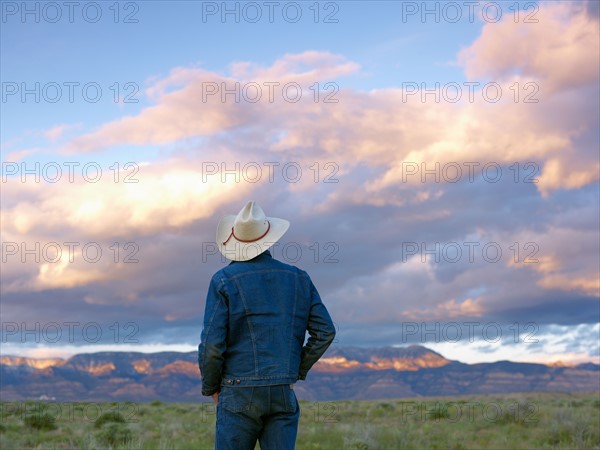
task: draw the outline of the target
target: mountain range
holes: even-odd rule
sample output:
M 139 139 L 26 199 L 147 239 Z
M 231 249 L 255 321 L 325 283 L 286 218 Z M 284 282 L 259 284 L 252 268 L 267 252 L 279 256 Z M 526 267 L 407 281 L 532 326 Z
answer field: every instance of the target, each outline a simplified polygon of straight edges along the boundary
M 499 394 L 544 391 L 600 391 L 600 365 L 591 363 L 581 364 L 573 367 L 504 361 L 491 363 L 467 364 L 447 359 L 426 347 L 414 345 L 407 347 L 390 347 L 368 348 L 352 347 L 330 348 L 309 373 L 307 379 L 296 383 L 295 390 L 298 398 L 315 401 L 358 400 L 436 396 Z M 168 402 L 189 402 L 208 401 L 201 394 L 200 374 L 197 363 L 197 352 L 167 352 L 149 353 L 127 352 L 101 352 L 75 355 L 67 359 L 40 359 L 15 356 L 0 357 L 0 401 L 10 401 L 32 399 L 51 399 L 57 401 L 127 401 L 142 402 L 156 400 Z

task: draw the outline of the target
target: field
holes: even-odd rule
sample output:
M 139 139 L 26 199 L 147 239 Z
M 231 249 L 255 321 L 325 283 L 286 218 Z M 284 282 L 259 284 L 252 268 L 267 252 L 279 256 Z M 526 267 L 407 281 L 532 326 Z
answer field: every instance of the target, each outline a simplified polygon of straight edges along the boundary
M 301 402 L 301 419 L 296 449 L 574 449 L 600 449 L 600 392 L 587 393 L 543 393 L 371 401 Z M 5 449 L 212 449 L 215 415 L 214 405 L 210 403 L 164 403 L 157 401 L 149 403 L 70 403 L 25 401 L 27 402 L 1 402 L 0 448 Z

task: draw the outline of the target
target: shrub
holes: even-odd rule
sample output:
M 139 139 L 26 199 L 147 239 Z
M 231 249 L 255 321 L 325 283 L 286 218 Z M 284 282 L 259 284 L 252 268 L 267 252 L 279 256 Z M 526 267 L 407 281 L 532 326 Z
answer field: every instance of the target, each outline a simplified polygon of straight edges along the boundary
M 132 434 L 130 430 L 125 425 L 118 423 L 111 423 L 103 427 L 101 431 L 97 432 L 95 436 L 97 441 L 103 445 L 110 446 L 117 446 L 123 444 L 132 439 Z
M 120 413 L 112 411 L 104 413 L 98 417 L 95 422 L 95 428 L 99 428 L 106 423 L 124 423 L 126 422 L 124 418 Z
M 565 427 L 556 427 L 548 430 L 547 437 L 547 441 L 550 445 L 555 446 L 564 445 L 572 441 L 573 436 L 570 430 Z
M 46 413 L 41 413 L 39 414 L 31 415 L 24 417 L 24 423 L 28 426 L 35 429 L 40 430 L 53 430 L 57 428 L 54 417 Z
M 447 419 L 449 416 L 448 405 L 444 403 L 436 403 L 435 408 L 431 411 L 426 410 L 426 416 L 429 420 L 430 417 L 432 420 Z
M 394 405 L 393 405 L 389 403 L 379 403 L 377 406 L 382 409 L 390 411 L 392 411 L 395 409 Z
M 504 410 L 495 421 L 500 424 L 505 424 L 518 423 L 522 422 L 522 418 L 519 417 L 519 415 L 518 411 Z
M 351 441 L 348 448 L 352 449 L 361 450 L 369 450 L 370 448 L 369 446 L 366 442 L 356 439 L 352 441 Z

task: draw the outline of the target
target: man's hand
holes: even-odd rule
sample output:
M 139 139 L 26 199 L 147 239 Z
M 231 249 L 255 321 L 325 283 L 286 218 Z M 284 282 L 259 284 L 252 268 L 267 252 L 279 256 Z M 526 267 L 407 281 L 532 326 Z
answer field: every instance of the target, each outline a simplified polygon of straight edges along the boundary
M 212 398 L 216 406 L 217 404 L 218 406 L 218 396 L 219 392 L 215 392 L 217 393 L 212 394 Z

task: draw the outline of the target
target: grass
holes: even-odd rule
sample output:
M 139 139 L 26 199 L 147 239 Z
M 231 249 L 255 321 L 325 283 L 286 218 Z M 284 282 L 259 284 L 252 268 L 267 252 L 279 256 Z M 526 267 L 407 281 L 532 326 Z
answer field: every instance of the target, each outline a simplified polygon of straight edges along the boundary
M 541 393 L 365 401 L 301 402 L 301 417 L 296 449 L 360 449 L 446 449 L 451 450 L 474 449 L 600 449 L 600 392 L 587 393 Z M 0 449 L 210 449 L 214 446 L 215 406 L 211 403 L 165 403 L 158 401 L 147 403 L 55 403 L 25 401 L 21 402 L 0 402 Z

